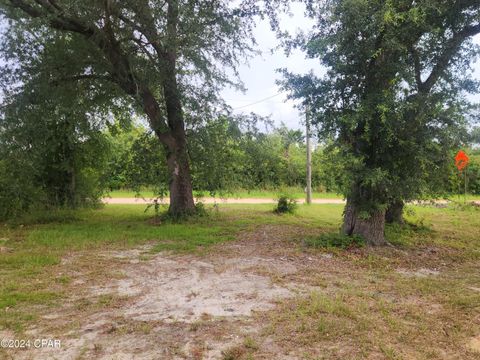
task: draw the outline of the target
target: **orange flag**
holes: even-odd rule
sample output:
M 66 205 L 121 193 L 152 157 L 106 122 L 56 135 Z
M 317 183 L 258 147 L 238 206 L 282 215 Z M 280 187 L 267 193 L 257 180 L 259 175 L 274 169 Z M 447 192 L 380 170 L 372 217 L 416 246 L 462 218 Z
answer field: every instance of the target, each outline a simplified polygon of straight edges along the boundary
M 455 158 L 455 165 L 459 171 L 461 171 L 467 166 L 469 161 L 469 157 L 467 155 L 464 151 L 460 150 L 457 154 Z

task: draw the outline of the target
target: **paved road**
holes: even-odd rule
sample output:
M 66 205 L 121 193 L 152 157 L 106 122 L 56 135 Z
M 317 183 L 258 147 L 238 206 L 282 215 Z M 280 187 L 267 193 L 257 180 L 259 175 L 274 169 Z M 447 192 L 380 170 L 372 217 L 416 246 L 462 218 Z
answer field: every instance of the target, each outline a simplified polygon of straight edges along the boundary
M 231 198 L 225 199 L 213 198 L 205 197 L 207 198 L 202 198 L 201 202 L 208 204 L 218 203 L 225 204 L 272 204 L 277 203 L 277 200 L 272 199 L 258 198 Z M 102 201 L 106 204 L 147 204 L 152 202 L 152 199 L 146 198 L 103 198 Z M 316 204 L 343 204 L 346 202 L 341 199 L 313 199 L 312 202 Z M 306 199 L 297 199 L 297 203 L 304 203 Z M 164 199 L 163 203 L 168 204 L 170 200 Z

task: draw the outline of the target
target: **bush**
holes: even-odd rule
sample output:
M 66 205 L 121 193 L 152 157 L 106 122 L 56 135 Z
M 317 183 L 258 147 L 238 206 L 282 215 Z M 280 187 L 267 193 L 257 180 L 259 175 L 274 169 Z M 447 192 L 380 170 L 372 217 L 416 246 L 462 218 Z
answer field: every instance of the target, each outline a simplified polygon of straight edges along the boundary
M 54 223 L 61 224 L 73 223 L 74 222 L 82 220 L 77 211 L 70 209 L 62 209 L 58 208 L 44 209 L 33 208 L 33 209 L 16 217 L 9 219 L 6 223 L 10 226 L 16 227 L 17 226 L 29 225 L 50 224 Z
M 480 195 L 480 164 L 476 162 L 472 161 L 469 166 L 467 172 L 468 180 L 468 192 L 472 194 L 479 195 Z
M 38 189 L 33 183 L 33 174 L 24 167 L 10 161 L 0 160 L 0 221 L 16 217 L 27 212 L 36 206 L 45 202 L 46 198 L 43 189 Z
M 297 207 L 297 203 L 296 200 L 290 197 L 286 196 L 280 196 L 276 207 L 273 211 L 278 214 L 288 213 L 292 214 L 296 211 Z

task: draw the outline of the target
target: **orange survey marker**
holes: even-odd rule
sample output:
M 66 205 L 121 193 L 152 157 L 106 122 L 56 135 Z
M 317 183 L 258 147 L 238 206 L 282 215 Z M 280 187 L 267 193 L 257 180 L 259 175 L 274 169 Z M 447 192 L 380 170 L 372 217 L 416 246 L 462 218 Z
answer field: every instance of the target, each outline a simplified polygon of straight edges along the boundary
M 468 165 L 469 159 L 468 155 L 462 150 L 459 150 L 455 158 L 455 165 L 459 171 L 461 171 Z

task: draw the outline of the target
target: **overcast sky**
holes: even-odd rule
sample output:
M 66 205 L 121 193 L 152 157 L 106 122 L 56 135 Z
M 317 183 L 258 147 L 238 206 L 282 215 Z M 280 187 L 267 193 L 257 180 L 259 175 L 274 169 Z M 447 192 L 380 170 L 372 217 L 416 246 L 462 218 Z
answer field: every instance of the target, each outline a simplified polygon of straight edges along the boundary
M 301 127 L 299 111 L 294 108 L 294 102 L 286 100 L 285 94 L 281 94 L 270 99 L 251 106 L 247 105 L 278 94 L 281 90 L 274 82 L 282 77 L 275 70 L 279 68 L 287 68 L 294 73 L 305 73 L 315 68 L 317 73 L 321 71 L 317 61 L 306 59 L 303 53 L 295 50 L 288 58 L 282 50 L 278 50 L 272 55 L 269 51 L 279 44 L 267 20 L 258 22 L 254 35 L 262 54 L 251 59 L 248 65 L 240 67 L 240 76 L 247 89 L 245 94 L 227 88 L 223 93 L 225 101 L 234 109 L 241 108 L 234 112 L 254 112 L 264 116 L 270 115 L 278 126 L 282 121 L 290 127 L 296 128 Z M 300 29 L 308 29 L 314 23 L 303 16 L 303 4 L 293 4 L 292 9 L 293 16 L 284 15 L 281 19 L 281 28 L 293 33 Z
M 297 51 L 289 57 L 285 56 L 282 51 L 277 51 L 272 56 L 269 50 L 278 44 L 274 34 L 270 28 L 267 20 L 259 23 L 255 31 L 255 36 L 262 54 L 251 59 L 250 64 L 240 67 L 240 76 L 247 89 L 245 94 L 227 88 L 223 93 L 225 101 L 234 109 L 239 108 L 236 112 L 254 112 L 264 116 L 270 115 L 278 126 L 282 121 L 288 126 L 294 128 L 304 128 L 301 122 L 303 117 L 294 106 L 294 102 L 286 100 L 286 96 L 283 94 L 251 106 L 246 106 L 277 94 L 281 91 L 275 83 L 281 76 L 275 70 L 284 67 L 295 73 L 306 73 L 312 70 L 319 75 L 322 71 L 318 61 L 305 58 L 301 52 Z M 303 12 L 304 8 L 302 4 L 295 3 L 292 7 L 293 17 L 283 16 L 281 23 L 282 28 L 294 32 L 298 29 L 310 29 L 312 21 L 305 18 Z M 476 78 L 480 79 L 480 62 L 476 62 L 474 66 Z M 480 45 L 480 35 L 473 40 Z M 475 97 L 480 101 L 480 95 Z

